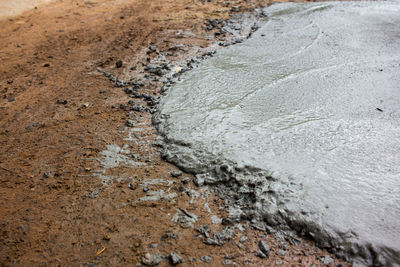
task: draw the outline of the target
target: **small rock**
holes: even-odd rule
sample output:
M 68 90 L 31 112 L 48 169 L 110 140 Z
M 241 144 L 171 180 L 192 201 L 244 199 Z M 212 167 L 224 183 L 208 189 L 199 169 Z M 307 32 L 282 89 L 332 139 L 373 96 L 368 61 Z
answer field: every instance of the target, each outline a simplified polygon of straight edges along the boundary
M 15 98 L 13 97 L 8 97 L 8 101 L 10 102 L 14 102 L 15 100 Z
M 33 123 L 32 123 L 25 128 L 28 130 L 29 130 L 33 128 L 34 127 L 39 127 L 40 125 L 40 123 L 39 122 L 35 122 Z
M 195 176 L 193 182 L 194 180 L 195 185 L 199 187 L 203 185 L 204 185 L 205 179 L 204 175 L 203 174 L 199 174 Z
M 221 263 L 224 265 L 228 265 L 232 264 L 232 260 L 226 259 Z
M 286 251 L 285 251 L 281 249 L 279 250 L 278 250 L 277 254 L 280 256 L 285 256 L 286 255 Z
M 171 176 L 176 178 L 182 175 L 182 172 L 180 171 L 172 171 L 170 172 Z
M 57 99 L 56 104 L 60 104 L 65 105 L 67 104 L 67 100 L 58 100 Z
M 143 190 L 143 192 L 148 192 L 150 189 L 146 187 L 144 187 Z
M 124 63 L 120 60 L 119 60 L 115 63 L 116 67 L 117 68 L 121 68 L 123 64 Z
M 212 215 L 211 218 L 212 225 L 213 224 L 220 224 L 222 223 L 222 219 L 221 219 L 217 216 L 216 215 Z
M 169 255 L 170 264 L 171 263 L 172 265 L 176 265 L 184 262 L 183 258 L 179 255 L 173 252 Z
M 128 187 L 129 189 L 134 190 L 136 189 L 136 184 L 135 186 L 130 183 L 129 182 Z
M 132 120 L 127 120 L 125 124 L 127 127 L 134 127 L 135 126 L 135 122 Z
M 208 256 L 201 256 L 200 259 L 200 261 L 207 263 L 210 263 L 212 261 L 212 257 Z
M 97 191 L 93 191 L 89 193 L 88 196 L 90 199 L 94 199 L 98 197 L 99 196 L 99 192 Z
M 209 229 L 208 225 L 204 225 L 200 226 L 197 230 L 199 233 L 203 235 L 207 238 L 210 236 L 210 227 Z
M 43 175 L 44 178 L 49 178 L 51 174 L 50 172 L 45 172 Z
M 158 244 L 157 243 L 156 243 L 149 244 L 149 247 L 152 248 L 157 248 L 158 246 Z
M 268 256 L 269 252 L 269 248 L 268 244 L 261 240 L 260 240 L 258 244 L 258 246 L 261 252 L 267 256 Z
M 180 181 L 184 184 L 188 184 L 191 180 L 189 177 L 185 177 Z
M 233 6 L 232 5 L 231 12 L 240 12 L 240 7 L 238 6 Z
M 267 258 L 267 254 L 266 256 L 261 250 L 259 250 L 255 253 L 255 257 L 256 256 L 260 258 Z
M 43 63 L 43 67 L 50 67 L 50 64 L 49 63 L 45 63 L 44 65 Z
M 162 260 L 161 256 L 157 254 L 154 254 L 146 253 L 144 257 L 142 257 L 142 263 L 147 266 L 155 266 L 159 264 Z
M 321 260 L 322 264 L 327 265 L 328 265 L 334 261 L 330 256 L 324 256 Z
M 178 191 L 181 192 L 185 192 L 186 190 L 186 189 L 181 183 L 178 188 Z

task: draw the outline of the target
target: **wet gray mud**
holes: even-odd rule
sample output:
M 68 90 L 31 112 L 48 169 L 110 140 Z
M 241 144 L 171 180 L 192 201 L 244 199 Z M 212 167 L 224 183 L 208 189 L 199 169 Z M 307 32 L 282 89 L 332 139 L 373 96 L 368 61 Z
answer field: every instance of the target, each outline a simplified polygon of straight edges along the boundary
M 398 266 L 400 262 L 400 18 L 400 2 L 329 2 L 306 4 L 276 4 L 264 9 L 265 18 L 263 26 L 247 41 L 221 50 L 213 57 L 204 61 L 194 70 L 186 73 L 162 101 L 156 119 L 158 129 L 165 142 L 163 157 L 189 172 L 196 174 L 195 182 L 218 192 L 225 198 L 229 213 L 226 223 L 249 219 L 255 228 L 289 236 L 293 232 L 310 237 L 319 245 L 351 261 L 359 261 L 368 265 L 387 265 Z

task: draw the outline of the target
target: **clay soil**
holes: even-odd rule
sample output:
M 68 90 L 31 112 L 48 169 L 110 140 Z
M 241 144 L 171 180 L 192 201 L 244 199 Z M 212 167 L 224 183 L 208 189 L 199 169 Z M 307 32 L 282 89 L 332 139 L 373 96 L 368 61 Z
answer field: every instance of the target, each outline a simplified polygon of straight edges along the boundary
M 269 4 L 265 1 L 131 0 L 59 0 L 47 5 L 43 5 L 19 15 L 0 21 L 0 262 L 2 266 L 67 266 L 96 266 L 100 265 L 133 266 L 141 262 L 146 253 L 166 256 L 175 251 L 184 259 L 183 266 L 198 265 L 221 266 L 223 262 L 228 265 L 271 266 L 322 266 L 321 260 L 329 253 L 315 247 L 311 241 L 303 240 L 295 244 L 279 241 L 266 233 L 247 227 L 242 231 L 236 229 L 234 238 L 221 246 L 206 245 L 196 229 L 201 225 L 208 224 L 213 231 L 221 230 L 224 225 L 211 223 L 211 215 L 225 218 L 224 200 L 183 180 L 192 178 L 188 173 L 174 179 L 170 173 L 178 169 L 161 159 L 154 143 L 156 133 L 151 124 L 150 114 L 137 112 L 128 114 L 123 105 L 131 99 L 96 69 L 101 68 L 124 80 L 140 74 L 146 64 L 157 55 L 147 48 L 152 45 L 161 51 L 167 51 L 173 60 L 191 57 L 216 41 L 202 28 L 207 19 L 228 18 L 233 5 L 244 11 Z M 199 216 L 193 227 L 184 228 L 170 219 L 182 210 Z M 270 247 L 270 256 L 264 260 L 255 256 L 259 240 L 264 240 Z M 177 197 L 171 199 L 136 201 L 161 190 Z M 138 124 L 137 133 L 126 125 L 127 116 L 134 116 Z M 158 96 L 160 89 L 156 83 L 147 86 L 147 92 Z M 199 259 L 203 256 L 212 256 L 212 261 L 207 264 Z M 348 265 L 336 259 L 329 266 Z M 168 260 L 164 259 L 159 266 L 169 265 Z M 241 236 L 248 236 L 247 241 L 239 242 Z M 204 196 L 196 198 L 194 192 L 198 192 Z M 157 179 L 164 179 L 159 183 L 150 183 Z

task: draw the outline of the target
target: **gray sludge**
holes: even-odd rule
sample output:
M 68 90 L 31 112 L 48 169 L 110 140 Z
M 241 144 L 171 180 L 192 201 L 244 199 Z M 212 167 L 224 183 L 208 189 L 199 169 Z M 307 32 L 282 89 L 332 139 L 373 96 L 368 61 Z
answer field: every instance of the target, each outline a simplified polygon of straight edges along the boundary
M 313 238 L 319 246 L 327 248 L 340 256 L 369 265 L 400 266 L 400 2 L 333 2 L 306 4 L 275 4 L 265 9 L 266 18 L 262 27 L 247 41 L 221 50 L 212 58 L 202 62 L 198 68 L 183 75 L 182 81 L 175 85 L 161 103 L 155 119 L 159 131 L 165 140 L 164 157 L 185 170 L 198 175 L 197 182 L 206 184 L 226 198 L 230 214 L 228 221 L 250 220 L 253 226 L 280 234 L 293 232 Z

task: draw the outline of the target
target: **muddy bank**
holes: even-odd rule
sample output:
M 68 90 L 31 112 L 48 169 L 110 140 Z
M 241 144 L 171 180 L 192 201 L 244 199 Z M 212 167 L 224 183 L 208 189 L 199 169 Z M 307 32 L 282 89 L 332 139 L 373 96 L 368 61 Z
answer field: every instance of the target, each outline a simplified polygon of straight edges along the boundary
M 159 152 L 156 132 L 151 123 L 151 116 L 163 89 L 164 75 L 173 74 L 187 68 L 187 62 L 210 56 L 208 48 L 224 46 L 235 40 L 224 38 L 223 23 L 237 13 L 265 5 L 268 1 L 186 1 L 177 0 L 132 1 L 128 0 L 66 1 L 61 0 L 9 20 L 0 21 L 0 93 L 0 184 L 0 257 L 2 265 L 61 265 L 65 264 L 97 266 L 106 265 L 139 265 L 159 262 L 160 266 L 171 264 L 194 265 L 262 265 L 275 266 L 348 265 L 304 239 L 285 241 L 254 229 L 246 222 L 233 226 L 223 224 L 227 216 L 223 201 L 216 195 L 205 188 L 197 188 L 192 181 L 193 177 L 161 159 Z
M 218 52 L 213 58 L 202 63 L 196 70 L 184 75 L 182 81 L 173 86 L 161 105 L 161 110 L 157 117 L 158 128 L 164 137 L 165 144 L 164 157 L 189 172 L 196 174 L 195 181 L 198 186 L 206 185 L 225 197 L 229 215 L 227 224 L 249 219 L 254 227 L 291 238 L 295 232 L 313 238 L 322 247 L 328 248 L 338 255 L 371 265 L 396 265 L 400 262 L 398 249 L 399 225 L 398 189 L 399 129 L 396 106 L 400 103 L 396 93 L 398 89 L 399 59 L 398 32 L 395 27 L 399 19 L 399 6 L 396 2 L 368 3 L 276 4 L 264 10 L 264 24 L 254 37 L 243 43 Z

